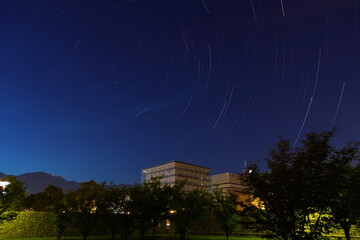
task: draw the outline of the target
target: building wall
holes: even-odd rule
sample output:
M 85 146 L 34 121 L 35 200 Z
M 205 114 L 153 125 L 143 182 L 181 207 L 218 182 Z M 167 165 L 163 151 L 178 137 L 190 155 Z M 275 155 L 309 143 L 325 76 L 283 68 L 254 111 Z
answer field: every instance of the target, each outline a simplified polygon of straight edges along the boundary
M 162 184 L 166 184 L 173 185 L 178 181 L 186 181 L 184 188 L 185 191 L 191 191 L 197 189 L 202 189 L 206 190 L 209 185 L 209 179 L 210 169 L 208 168 L 192 164 L 176 161 L 166 163 L 148 168 L 142 170 L 142 182 L 151 180 L 151 178 L 156 177 L 162 177 L 161 182 Z
M 210 185 L 209 189 L 212 191 L 217 190 L 221 190 L 226 193 L 234 193 L 238 195 L 238 200 L 239 202 L 243 202 L 254 205 L 255 206 L 261 209 L 264 209 L 263 203 L 258 199 L 253 197 L 253 195 L 247 191 L 246 192 L 245 186 L 241 183 L 240 174 L 230 173 L 221 173 L 223 174 L 212 175 L 210 178 Z M 237 206 L 238 210 L 242 210 L 244 208 L 240 205 Z
M 213 190 L 217 189 L 221 190 L 225 192 L 229 192 L 244 193 L 244 187 L 241 182 L 240 178 L 240 174 L 230 173 L 221 173 L 223 174 L 212 175 L 210 178 L 210 189 Z
M 240 174 L 230 173 L 224 173 L 210 176 L 210 169 L 208 168 L 192 164 L 177 161 L 174 161 L 143 169 L 142 172 L 142 182 L 151 180 L 151 178 L 162 176 L 161 183 L 164 184 L 174 185 L 178 181 L 185 180 L 186 182 L 183 190 L 187 192 L 198 189 L 213 191 L 217 189 L 221 190 L 225 193 L 234 193 L 238 195 L 238 200 L 241 201 L 248 202 L 259 208 L 263 208 L 263 204 L 257 199 L 253 198 L 252 194 L 246 191 L 245 186 L 241 183 Z M 238 209 L 241 210 L 242 208 L 239 204 Z

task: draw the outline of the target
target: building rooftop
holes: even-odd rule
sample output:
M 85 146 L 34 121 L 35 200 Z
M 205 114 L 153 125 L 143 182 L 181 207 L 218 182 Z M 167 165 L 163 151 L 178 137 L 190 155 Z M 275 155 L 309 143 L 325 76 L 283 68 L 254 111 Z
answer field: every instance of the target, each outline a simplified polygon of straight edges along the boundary
M 153 167 L 148 167 L 141 170 L 151 169 L 149 168 L 157 167 L 171 163 L 178 163 L 190 165 L 203 168 L 210 170 L 210 168 L 194 164 L 180 161 L 173 160 L 173 161 L 166 162 L 161 164 L 152 166 Z
M 226 175 L 224 174 L 231 175 L 242 175 L 239 173 L 234 173 L 226 172 L 224 173 L 214 174 L 210 176 L 217 176 L 220 175 L 218 176 L 222 175 Z

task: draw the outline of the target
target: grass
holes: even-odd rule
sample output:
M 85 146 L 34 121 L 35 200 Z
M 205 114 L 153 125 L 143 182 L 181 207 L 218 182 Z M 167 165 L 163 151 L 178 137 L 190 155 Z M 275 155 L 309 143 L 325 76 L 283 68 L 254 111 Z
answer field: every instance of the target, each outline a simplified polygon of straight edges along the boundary
M 202 235 L 189 235 L 191 236 L 187 236 L 186 240 L 226 240 L 226 236 Z M 175 239 L 173 234 L 160 234 L 155 236 L 147 236 L 146 235 L 145 240 L 173 240 Z M 243 237 L 235 236 L 231 236 L 230 235 L 229 240 L 263 240 L 263 239 L 257 236 L 241 236 Z M 120 240 L 120 236 L 116 236 L 115 239 L 112 239 L 111 236 L 90 236 L 89 235 L 88 240 Z M 56 240 L 56 237 L 47 237 L 43 238 L 18 238 L 12 240 Z M 66 237 L 66 240 L 82 240 L 82 236 L 77 236 L 75 237 Z M 129 240 L 141 240 L 140 236 L 133 236 L 129 238 L 127 239 Z M 330 236 L 330 240 L 331 239 L 337 240 L 340 237 L 345 240 L 344 236 Z M 356 236 L 358 237 L 352 237 L 352 239 L 360 239 L 360 237 Z M 179 234 L 176 240 L 180 240 Z
M 203 236 L 195 235 L 193 236 L 189 236 L 185 239 L 190 240 L 226 240 L 226 236 Z M 174 238 L 173 236 L 169 235 L 158 235 L 160 236 L 150 237 L 146 237 L 145 240 L 173 240 Z M 230 238 L 229 236 L 229 240 L 259 240 L 262 238 L 258 237 L 235 237 L 231 236 Z M 109 236 L 90 236 L 89 235 L 88 240 L 114 240 Z M 17 238 L 13 240 L 56 240 L 56 237 L 53 237 L 49 238 Z M 65 239 L 70 240 L 82 240 L 82 237 L 78 236 L 80 237 L 68 237 Z M 130 238 L 128 239 L 130 240 L 137 240 L 140 238 L 134 237 Z M 116 237 L 114 238 L 117 240 L 120 238 Z M 179 236 L 176 238 L 179 240 Z
M 191 236 L 187 236 L 186 240 L 226 240 L 226 236 L 206 236 L 195 235 Z M 146 237 L 145 240 L 174 240 L 174 236 L 166 234 L 168 235 L 161 235 L 153 237 Z M 232 236 L 228 238 L 230 239 L 228 240 L 263 240 L 262 238 L 253 236 L 249 237 L 238 237 Z M 90 236 L 89 235 L 88 240 L 114 240 L 109 236 Z M 56 237 L 50 237 L 45 238 L 18 238 L 12 240 L 56 240 Z M 65 239 L 70 240 L 82 240 L 82 237 L 78 236 L 79 237 L 68 237 Z M 134 237 L 128 239 L 130 240 L 139 240 L 140 238 L 136 236 Z M 338 239 L 337 236 L 333 236 L 329 238 L 332 239 Z M 120 238 L 115 236 L 115 240 L 119 240 Z M 359 239 L 359 237 L 352 237 L 352 239 Z M 345 240 L 344 236 L 338 236 L 343 238 Z M 177 237 L 177 240 L 179 240 L 179 237 Z
M 186 239 L 190 240 L 226 240 L 226 237 L 224 236 L 191 236 Z M 262 238 L 258 237 L 252 237 L 254 236 L 248 237 L 241 237 L 231 236 L 230 235 L 229 240 L 259 240 Z

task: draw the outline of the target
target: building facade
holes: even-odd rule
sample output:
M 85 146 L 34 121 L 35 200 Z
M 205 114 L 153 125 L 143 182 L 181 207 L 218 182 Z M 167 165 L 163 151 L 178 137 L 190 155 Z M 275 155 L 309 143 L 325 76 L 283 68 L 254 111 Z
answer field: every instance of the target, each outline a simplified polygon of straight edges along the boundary
M 217 190 L 215 189 L 221 190 L 228 193 L 236 193 L 243 194 L 244 192 L 244 187 L 240 179 L 240 174 L 232 173 L 221 173 L 223 174 L 212 175 L 210 178 L 210 190 Z
M 210 191 L 219 190 L 223 191 L 225 193 L 234 193 L 238 195 L 238 201 L 243 202 L 254 205 L 255 206 L 261 209 L 265 209 L 263 204 L 258 198 L 254 198 L 252 194 L 248 191 L 247 191 L 245 186 L 243 185 L 241 181 L 240 174 L 230 173 L 221 173 L 223 174 L 212 175 L 210 178 L 210 185 L 209 189 Z M 243 208 L 242 206 L 238 205 L 238 210 L 242 210 Z
M 142 182 L 151 180 L 151 178 L 158 177 L 162 177 L 161 182 L 163 184 L 168 184 L 172 186 L 178 181 L 185 181 L 184 191 L 191 191 L 196 189 L 200 189 L 207 190 L 209 186 L 209 180 L 210 170 L 209 168 L 193 164 L 177 161 L 173 161 L 151 167 L 143 169 L 142 172 Z

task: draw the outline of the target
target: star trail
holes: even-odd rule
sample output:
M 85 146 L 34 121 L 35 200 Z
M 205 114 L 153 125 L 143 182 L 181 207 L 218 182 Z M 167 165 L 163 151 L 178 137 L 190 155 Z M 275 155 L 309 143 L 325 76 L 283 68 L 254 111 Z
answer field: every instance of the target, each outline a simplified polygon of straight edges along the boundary
M 225 0 L 139 0 L 15 1 L 5 0 L 0 2 L 0 155 L 1 173 L 12 174 L 40 171 L 62 176 L 68 180 L 85 181 L 92 179 L 128 183 L 140 182 L 140 169 L 173 160 L 193 163 L 211 168 L 213 173 L 241 172 L 246 163 L 256 163 L 263 167 L 269 150 L 274 147 L 279 135 L 288 136 L 295 148 L 306 132 L 327 130 L 337 126 L 335 144 L 342 144 L 351 140 L 359 140 L 360 126 L 360 42 L 359 5 L 356 0 L 343 1 L 311 0 Z

